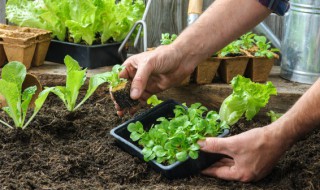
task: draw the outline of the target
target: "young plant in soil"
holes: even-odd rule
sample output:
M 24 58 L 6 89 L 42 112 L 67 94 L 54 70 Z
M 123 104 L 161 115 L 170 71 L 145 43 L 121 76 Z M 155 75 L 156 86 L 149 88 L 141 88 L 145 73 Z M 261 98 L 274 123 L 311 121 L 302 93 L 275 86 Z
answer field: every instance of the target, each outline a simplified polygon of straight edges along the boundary
M 128 124 L 128 131 L 131 132 L 130 138 L 134 141 L 138 141 L 138 144 L 143 147 L 142 153 L 146 162 L 154 159 L 159 163 L 172 164 L 178 161 L 182 162 L 186 160 L 190 157 L 193 159 L 198 159 L 198 152 L 200 148 L 197 142 L 200 139 L 210 136 L 218 136 L 225 129 L 229 126 L 224 122 L 219 122 L 219 115 L 214 111 L 207 112 L 207 108 L 198 103 L 194 103 L 188 109 L 184 103 L 183 106 L 177 105 L 174 110 L 174 118 L 168 118 L 162 117 L 157 119 L 158 123 L 152 125 L 149 131 L 145 131 L 144 127 L 140 121 Z
M 268 111 L 266 115 L 270 117 L 270 119 L 271 123 L 275 121 L 280 118 L 283 114 L 281 113 L 277 113 L 271 110 L 269 112 Z
M 9 63 L 3 67 L 1 75 L 2 79 L 0 79 L 0 95 L 4 96 L 7 106 L 1 108 L 13 119 L 15 127 L 18 128 L 25 129 L 36 115 L 41 108 L 52 88 L 48 88 L 44 90 L 39 94 L 37 99 L 36 99 L 34 104 L 33 113 L 27 122 L 25 123 L 27 112 L 31 101 L 33 96 L 36 92 L 37 88 L 36 86 L 31 86 L 27 88 L 22 91 L 22 85 L 25 79 L 27 73 L 26 68 L 22 63 L 15 61 Z M 0 123 L 10 128 L 15 128 L 8 123 L 0 119 Z
M 97 74 L 91 77 L 89 82 L 89 86 L 85 96 L 79 104 L 76 104 L 79 93 L 80 88 L 84 85 L 86 78 L 86 70 L 88 69 L 83 69 L 79 66 L 78 62 L 69 56 L 67 55 L 64 60 L 67 69 L 66 86 L 57 86 L 52 89 L 52 92 L 58 96 L 64 103 L 69 111 L 72 112 L 79 108 L 95 91 L 100 85 L 106 82 L 105 78 L 109 75 L 108 72 Z
M 219 51 L 218 54 L 219 57 L 231 57 L 240 56 L 244 54 L 241 50 L 242 41 L 241 40 L 238 40 L 234 41 L 229 44 Z
M 121 109 L 130 108 L 138 105 L 140 101 L 131 99 L 130 94 L 131 85 L 131 81 L 126 80 L 128 79 L 120 78 L 119 74 L 125 67 L 120 65 L 116 65 L 112 67 L 112 71 L 108 72 L 105 79 L 109 84 L 110 90 L 110 92 L 113 98 L 119 106 Z
M 266 57 L 270 59 L 271 59 L 277 56 L 275 53 L 275 52 L 279 52 L 279 49 L 275 48 L 271 48 L 271 42 L 267 42 L 267 38 L 263 36 L 255 36 L 254 38 L 257 49 L 255 53 L 254 54 L 255 57 Z
M 259 111 L 261 108 L 265 107 L 268 102 L 271 95 L 276 95 L 277 91 L 273 84 L 270 81 L 265 84 L 262 84 L 253 82 L 248 78 L 239 75 L 232 79 L 231 83 L 233 90 L 232 94 L 227 97 L 223 102 L 221 106 L 219 111 L 220 119 L 226 122 L 229 126 L 235 124 L 242 116 L 244 113 L 247 120 L 251 120 Z
M 240 41 L 242 42 L 241 47 L 242 49 L 247 50 L 251 50 L 249 49 L 253 48 L 255 40 L 254 41 L 254 37 L 257 35 L 251 32 L 249 32 L 245 34 L 240 37 Z

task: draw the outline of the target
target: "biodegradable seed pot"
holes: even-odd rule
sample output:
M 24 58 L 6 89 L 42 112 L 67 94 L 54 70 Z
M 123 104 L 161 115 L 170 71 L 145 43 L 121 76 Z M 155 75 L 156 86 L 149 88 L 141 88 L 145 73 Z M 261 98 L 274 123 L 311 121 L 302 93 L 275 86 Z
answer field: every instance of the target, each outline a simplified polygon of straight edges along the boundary
M 240 56 L 238 57 L 232 57 L 220 58 L 222 59 L 219 67 L 218 70 L 219 75 L 224 82 L 229 83 L 230 83 L 233 78 L 238 75 L 244 75 L 249 59 L 249 57 Z
M 272 58 L 270 59 L 266 57 L 257 57 L 253 58 L 250 58 L 245 73 L 245 77 L 250 78 L 252 81 L 256 82 L 260 82 L 262 83 L 267 81 L 272 68 L 276 60 L 276 58 Z
M 24 33 L 20 32 L 7 32 L 5 33 L 4 34 L 0 36 L 3 40 L 3 44 L 5 53 L 9 62 L 14 61 L 18 61 L 24 64 L 28 70 L 31 66 L 31 64 L 35 50 L 36 46 L 36 36 L 33 34 Z
M 219 67 L 221 60 L 215 57 L 211 57 L 206 60 L 198 65 L 195 72 L 196 76 L 196 83 L 199 84 L 210 84 L 214 78 Z

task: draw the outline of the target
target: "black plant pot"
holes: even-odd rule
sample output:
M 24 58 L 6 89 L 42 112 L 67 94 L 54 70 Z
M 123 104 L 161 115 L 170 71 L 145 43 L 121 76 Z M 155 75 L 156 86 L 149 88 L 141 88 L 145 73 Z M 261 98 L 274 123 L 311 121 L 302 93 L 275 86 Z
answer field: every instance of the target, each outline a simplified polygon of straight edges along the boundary
M 121 44 L 122 43 L 112 43 L 96 45 L 86 45 L 67 42 L 58 41 L 56 40 L 52 40 L 49 47 L 45 60 L 58 63 L 64 63 L 64 59 L 66 55 L 70 55 L 73 58 L 78 61 L 80 66 L 83 67 L 92 69 L 105 66 L 109 66 L 117 64 L 122 64 L 122 60 L 120 55 L 118 54 L 118 50 Z M 123 48 L 122 57 L 126 57 L 127 54 L 125 48 Z
M 127 129 L 128 125 L 133 122 L 139 121 L 146 127 L 150 128 L 153 123 L 154 125 L 159 117 L 173 117 L 174 115 L 173 111 L 176 105 L 181 105 L 173 100 L 168 100 L 144 113 L 138 116 L 133 119 L 129 120 L 115 128 L 110 131 L 111 135 L 115 137 L 119 146 L 132 155 L 137 157 L 143 160 L 142 150 L 137 144 L 130 139 L 130 133 Z M 178 161 L 173 164 L 169 165 L 163 165 L 158 163 L 154 160 L 148 162 L 156 171 L 160 172 L 169 179 L 173 179 L 186 177 L 198 173 L 202 170 L 208 167 L 226 155 L 208 153 L 200 151 L 198 159 L 193 159 L 189 158 L 183 162 Z M 218 137 L 225 137 L 229 133 L 229 129 L 225 129 L 223 133 Z

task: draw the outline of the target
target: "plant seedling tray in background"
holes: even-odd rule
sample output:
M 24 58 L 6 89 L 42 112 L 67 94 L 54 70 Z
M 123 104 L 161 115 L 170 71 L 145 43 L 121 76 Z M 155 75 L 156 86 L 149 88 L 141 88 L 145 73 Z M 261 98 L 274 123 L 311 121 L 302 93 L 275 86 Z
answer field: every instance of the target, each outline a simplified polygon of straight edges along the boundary
M 64 56 L 69 55 L 79 62 L 79 66 L 92 69 L 105 66 L 109 66 L 117 64 L 121 64 L 123 62 L 120 55 L 118 54 L 118 50 L 120 46 L 120 43 L 111 43 L 95 45 L 86 45 L 60 41 L 56 40 L 52 40 L 45 60 L 58 63 L 64 63 Z M 124 48 L 122 52 L 122 57 L 126 57 L 127 54 L 125 48 Z
M 136 142 L 133 142 L 130 138 L 130 133 L 127 129 L 127 127 L 130 123 L 134 123 L 139 120 L 144 126 L 149 128 L 158 121 L 155 121 L 160 117 L 167 117 L 165 118 L 173 117 L 174 115 L 173 111 L 176 105 L 182 105 L 177 102 L 173 100 L 168 100 L 153 108 L 146 112 L 139 115 L 133 119 L 129 120 L 115 128 L 110 131 L 111 135 L 115 137 L 119 146 L 132 155 L 137 157 L 143 160 L 142 148 L 138 146 Z M 168 165 L 159 164 L 154 160 L 148 162 L 156 171 L 160 172 L 169 179 L 181 178 L 189 176 L 198 173 L 202 170 L 208 167 L 223 157 L 225 155 L 208 153 L 200 151 L 198 158 L 194 160 L 189 157 L 186 161 L 182 162 L 177 161 L 174 164 Z M 224 137 L 230 132 L 226 128 L 223 133 L 218 137 Z

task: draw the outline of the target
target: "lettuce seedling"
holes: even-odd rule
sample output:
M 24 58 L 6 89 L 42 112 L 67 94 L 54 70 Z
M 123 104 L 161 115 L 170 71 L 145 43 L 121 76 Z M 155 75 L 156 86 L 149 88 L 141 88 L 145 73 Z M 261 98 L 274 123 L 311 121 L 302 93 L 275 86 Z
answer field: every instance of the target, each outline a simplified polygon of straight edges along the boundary
M 242 40 L 241 48 L 245 49 L 246 50 L 247 50 L 253 47 L 255 41 L 254 38 L 257 35 L 251 32 L 249 32 L 245 34 L 240 37 L 241 42 Z
M 155 95 L 153 95 L 147 99 L 147 104 L 150 105 L 152 106 L 150 107 L 154 107 L 162 103 L 164 101 L 157 99 L 159 98 Z
M 68 110 L 72 112 L 79 108 L 95 91 L 100 85 L 106 82 L 106 77 L 110 75 L 109 72 L 101 73 L 102 74 L 97 74 L 91 77 L 89 82 L 89 86 L 85 96 L 80 103 L 76 105 L 77 100 L 79 93 L 80 88 L 83 86 L 86 79 L 86 70 L 88 69 L 83 69 L 79 66 L 78 62 L 68 55 L 67 55 L 64 60 L 67 69 L 66 86 L 57 86 L 53 88 L 52 92 L 58 96 L 63 102 L 66 106 Z
M 160 43 L 161 41 L 161 45 L 168 45 L 172 43 L 177 37 L 177 35 L 175 34 L 170 35 L 169 33 L 163 33 L 161 36 Z
M 128 125 L 128 131 L 131 132 L 130 137 L 133 141 L 138 141 L 138 144 L 143 147 L 142 153 L 146 162 L 154 159 L 159 163 L 172 164 L 178 161 L 182 162 L 189 158 L 195 159 L 198 158 L 198 152 L 200 148 L 197 142 L 200 139 L 210 136 L 218 136 L 225 129 L 229 126 L 224 122 L 219 122 L 219 115 L 214 111 L 207 112 L 207 108 L 198 103 L 194 103 L 188 109 L 185 104 L 176 106 L 174 110 L 174 118 L 168 118 L 162 117 L 157 119 L 157 124 L 153 124 L 149 130 L 150 131 L 145 131 L 144 127 L 140 121 Z
M 242 116 L 244 113 L 247 120 L 251 120 L 259 111 L 261 107 L 262 109 L 267 104 L 271 95 L 276 95 L 277 91 L 272 82 L 267 82 L 266 84 L 262 84 L 253 82 L 248 78 L 239 75 L 232 79 L 231 84 L 234 92 L 230 95 L 223 101 L 219 111 L 220 118 L 222 121 L 226 121 L 228 125 L 232 125 L 236 123 Z
M 129 108 L 133 107 L 139 104 L 139 102 L 140 101 L 131 99 L 130 94 L 131 85 L 131 81 L 126 80 L 128 79 L 122 78 L 118 75 L 125 67 L 120 65 L 117 65 L 113 66 L 112 71 L 108 72 L 105 79 L 109 83 L 110 91 L 111 94 L 113 98 L 116 102 L 122 109 Z
M 229 44 L 219 51 L 218 54 L 219 57 L 234 56 L 239 56 L 244 54 L 241 51 L 242 42 L 241 40 L 237 40 L 235 41 L 234 41 Z
M 256 46 L 258 47 L 258 50 L 256 51 L 254 56 L 259 57 L 266 57 L 270 59 L 275 57 L 274 51 L 275 52 L 279 52 L 279 49 L 275 48 L 271 48 L 271 42 L 267 42 L 267 38 L 263 36 L 255 36 L 254 38 Z
M 25 121 L 30 102 L 37 89 L 36 85 L 27 88 L 22 91 L 22 85 L 27 73 L 26 68 L 21 62 L 13 61 L 4 66 L 1 73 L 2 79 L 0 79 L 0 94 L 6 99 L 7 106 L 1 108 L 13 119 L 15 127 L 25 129 L 37 114 L 41 108 L 48 95 L 52 89 L 52 88 L 45 89 L 39 94 L 37 99 L 35 100 L 35 104 L 32 116 L 29 119 L 25 124 Z M 9 124 L 4 121 L 0 120 L 0 123 L 10 128 L 14 128 Z

